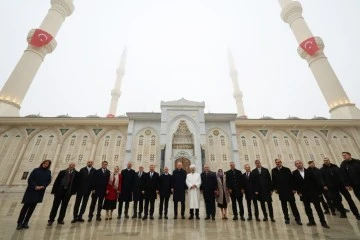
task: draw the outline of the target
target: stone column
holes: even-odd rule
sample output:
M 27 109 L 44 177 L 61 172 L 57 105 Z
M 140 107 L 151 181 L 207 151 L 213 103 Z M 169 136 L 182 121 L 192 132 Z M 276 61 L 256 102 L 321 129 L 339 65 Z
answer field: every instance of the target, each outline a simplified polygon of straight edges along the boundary
M 49 43 L 41 47 L 37 47 L 29 44 L 13 71 L 0 92 L 0 116 L 19 116 L 19 110 L 29 88 L 46 55 L 54 50 L 57 44 L 54 38 Z M 71 15 L 74 9 L 73 0 L 51 0 L 51 8 L 39 28 L 40 29 L 46 32 L 55 38 L 62 24 L 67 16 Z M 30 42 L 35 32 L 35 29 L 31 29 L 27 37 L 28 44 Z
M 281 17 L 284 22 L 288 23 L 296 39 L 299 44 L 298 53 L 303 59 L 307 60 L 308 64 L 330 109 L 331 118 L 336 119 L 360 119 L 360 111 L 349 99 L 330 64 L 323 51 L 324 49 L 324 43 L 320 37 L 314 37 L 312 33 L 302 15 L 302 6 L 298 1 L 286 0 L 278 0 L 282 8 Z M 310 55 L 310 54 L 302 48 L 304 47 L 308 50 L 315 47 L 315 42 L 319 49 L 315 53 Z M 301 48 L 300 44 L 305 44 Z M 313 37 L 314 41 L 309 40 Z

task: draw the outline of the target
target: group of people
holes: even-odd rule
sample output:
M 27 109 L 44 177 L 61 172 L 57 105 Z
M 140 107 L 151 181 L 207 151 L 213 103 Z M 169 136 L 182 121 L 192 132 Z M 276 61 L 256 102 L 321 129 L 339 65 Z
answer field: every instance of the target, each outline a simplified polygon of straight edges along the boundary
M 305 168 L 301 160 L 294 161 L 296 169 L 292 171 L 283 165 L 281 159 L 275 159 L 275 167 L 271 171 L 261 166 L 261 160 L 254 161 L 256 166 L 252 171 L 249 164 L 244 165 L 245 173 L 235 168 L 235 163 L 230 161 L 230 170 L 225 172 L 220 168 L 217 173 L 210 171 L 209 165 L 205 165 L 201 174 L 196 172 L 195 164 L 190 166 L 190 174 L 184 170 L 181 162 L 177 163 L 176 169 L 170 175 L 168 167 L 164 167 L 162 174 L 155 172 L 155 166 L 150 164 L 148 172 L 144 172 L 144 168 L 140 166 L 138 171 L 133 170 L 131 161 L 122 172 L 117 166 L 111 173 L 107 168 L 109 162 L 103 161 L 100 168 L 96 170 L 93 166 L 94 162 L 89 160 L 86 166 L 77 171 L 74 163 L 70 163 L 67 169 L 60 171 L 55 180 L 51 192 L 54 196 L 53 204 L 49 215 L 48 226 L 52 225 L 57 215 L 57 224 L 63 224 L 67 207 L 72 195 L 76 195 L 72 223 L 85 221 L 83 217 L 90 195 L 91 199 L 87 222 L 91 222 L 97 204 L 96 220 L 101 221 L 101 211 L 106 210 L 105 220 L 112 220 L 114 211 L 117 207 L 117 219 L 120 219 L 123 213 L 125 218 L 129 218 L 129 205 L 133 201 L 133 214 L 131 218 L 148 219 L 154 219 L 154 209 L 155 201 L 159 195 L 159 219 L 168 219 L 168 209 L 169 199 L 173 194 L 174 210 L 173 219 L 181 218 L 185 220 L 185 197 L 187 192 L 190 212 L 189 219 L 199 219 L 200 196 L 203 195 L 206 211 L 205 220 L 215 220 L 216 208 L 216 202 L 221 211 L 222 219 L 227 219 L 227 204 L 232 203 L 233 220 L 241 220 L 245 222 L 243 200 L 245 196 L 248 211 L 247 220 L 252 220 L 252 205 L 256 221 L 260 221 L 258 205 L 259 202 L 263 215 L 263 221 L 275 222 L 272 203 L 273 192 L 279 195 L 286 225 L 290 223 L 288 208 L 288 202 L 297 225 L 302 225 L 301 218 L 295 202 L 295 193 L 299 196 L 304 205 L 305 211 L 309 221 L 308 226 L 316 225 L 311 207 L 312 202 L 324 228 L 329 228 L 323 213 L 335 215 L 338 209 L 341 218 L 346 218 L 346 210 L 342 203 L 342 196 L 346 199 L 350 208 L 356 219 L 360 220 L 359 212 L 349 192 L 353 190 L 356 196 L 360 201 L 360 160 L 353 159 L 348 151 L 341 154 L 344 159 L 340 167 L 331 163 L 328 158 L 324 158 L 324 164 L 320 169 L 316 168 L 313 161 L 309 161 L 309 167 Z M 39 167 L 33 170 L 28 179 L 28 185 L 22 201 L 23 205 L 17 223 L 17 229 L 29 228 L 28 222 L 37 204 L 42 202 L 45 190 L 51 181 L 50 160 L 44 160 Z M 180 201 L 180 216 L 178 214 L 178 205 Z M 322 211 L 320 203 L 325 207 L 325 212 Z

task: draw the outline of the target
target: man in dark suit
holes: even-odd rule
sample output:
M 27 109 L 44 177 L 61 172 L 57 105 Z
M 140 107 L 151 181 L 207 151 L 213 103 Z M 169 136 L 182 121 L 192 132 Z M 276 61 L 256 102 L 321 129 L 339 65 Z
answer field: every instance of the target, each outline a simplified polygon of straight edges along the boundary
M 289 202 L 295 220 L 298 225 L 302 225 L 300 215 L 296 205 L 294 195 L 296 192 L 293 187 L 293 181 L 292 174 L 290 169 L 282 165 L 282 161 L 279 159 L 275 159 L 276 167 L 272 169 L 272 183 L 273 189 L 279 196 L 281 203 L 283 214 L 284 214 L 285 224 L 290 224 L 290 220 L 289 216 L 287 203 Z
M 269 211 L 269 215 L 272 222 L 275 222 L 274 215 L 273 216 L 272 195 L 272 190 L 271 177 L 270 173 L 268 169 L 261 166 L 261 162 L 260 160 L 256 160 L 255 162 L 256 168 L 252 170 L 252 174 L 254 175 L 255 181 L 255 194 L 257 195 L 257 199 L 260 201 L 261 207 L 264 217 L 263 221 L 267 221 L 268 219 L 268 215 L 266 209 L 265 203 L 267 203 Z
M 142 218 L 143 208 L 144 200 L 142 192 L 143 184 L 144 184 L 145 174 L 143 166 L 139 166 L 139 171 L 135 173 L 135 177 L 133 193 L 133 202 L 134 200 L 133 209 L 133 214 L 132 218 Z M 139 211 L 137 212 L 138 209 Z
M 210 169 L 208 165 L 204 165 L 204 171 L 200 174 L 201 180 L 201 184 L 200 189 L 204 197 L 204 199 L 206 210 L 206 215 L 205 220 L 212 218 L 212 220 L 215 220 L 215 215 L 216 211 L 215 206 L 215 195 L 216 197 L 218 187 L 217 182 L 216 174 L 215 173 L 210 171 Z
M 164 211 L 164 218 L 167 219 L 168 219 L 168 215 L 167 217 L 168 211 L 168 207 L 169 199 L 171 194 L 172 180 L 172 176 L 173 175 L 169 174 L 169 169 L 165 165 L 164 169 L 164 173 L 160 176 L 159 183 L 159 193 L 160 197 L 159 212 L 159 219 L 162 219 L 162 215 Z
M 254 189 L 255 181 L 255 177 L 251 172 L 249 163 L 244 166 L 245 169 L 245 173 L 243 174 L 244 182 L 245 197 L 247 202 L 248 215 L 248 219 L 246 220 L 251 221 L 252 219 L 252 213 L 251 206 L 251 202 L 253 202 L 255 213 L 255 217 L 256 221 L 260 221 L 259 217 L 259 213 L 257 201 L 257 197 L 255 194 L 255 187 Z
M 69 201 L 72 195 L 76 193 L 78 186 L 78 173 L 75 169 L 75 163 L 70 163 L 68 168 L 60 171 L 55 181 L 52 189 L 51 194 L 54 194 L 54 199 L 47 226 L 51 226 L 55 219 L 58 209 L 61 203 L 60 213 L 57 220 L 59 224 L 64 224 L 64 219 Z
M 178 211 L 178 202 L 182 203 L 181 204 L 181 213 L 182 219 L 185 219 L 185 190 L 187 189 L 186 182 L 187 173 L 186 172 L 182 167 L 182 162 L 178 162 L 177 164 L 177 168 L 173 171 L 172 184 L 172 189 L 174 205 L 174 219 L 177 219 Z
M 301 201 L 303 201 L 304 207 L 305 207 L 305 211 L 309 220 L 308 226 L 312 226 L 316 225 L 312 212 L 311 205 L 312 202 L 320 219 L 321 225 L 325 228 L 329 228 L 326 222 L 325 217 L 320 205 L 320 195 L 321 197 L 323 187 L 319 181 L 319 180 L 315 175 L 313 171 L 304 168 L 302 161 L 298 160 L 294 162 L 297 169 L 293 171 L 293 184 L 294 190 L 296 190 L 299 196 Z
M 351 153 L 347 152 L 342 152 L 343 161 L 340 166 L 341 169 L 345 175 L 345 185 L 346 189 L 350 191 L 353 190 L 355 195 L 358 199 L 360 202 L 360 160 L 352 158 Z
M 330 213 L 329 208 L 331 211 L 332 215 L 336 215 L 335 208 L 329 196 L 329 194 L 328 190 L 322 189 L 322 194 L 320 197 L 320 202 L 323 207 L 325 215 Z M 313 161 L 308 161 L 308 169 L 312 171 L 319 182 L 323 187 L 324 185 L 324 179 L 323 179 L 321 174 L 320 169 L 315 166 L 315 162 Z M 326 202 L 325 200 L 326 198 Z
M 331 163 L 329 158 L 324 158 L 324 162 L 323 166 L 320 170 L 322 176 L 324 181 L 324 189 L 329 192 L 329 196 L 334 205 L 340 212 L 340 218 L 346 218 L 346 210 L 342 203 L 342 198 L 340 194 L 341 193 L 347 201 L 350 208 L 355 217 L 360 221 L 360 217 L 358 209 L 355 204 L 349 192 L 345 187 L 345 178 L 344 174 L 341 170 L 337 165 Z
M 118 200 L 119 202 L 118 211 L 118 215 L 117 219 L 121 219 L 122 210 L 124 201 L 125 203 L 125 207 L 124 212 L 125 218 L 129 218 L 128 212 L 129 206 L 129 204 L 132 200 L 133 195 L 134 185 L 136 178 L 135 172 L 132 168 L 132 164 L 133 163 L 129 162 L 127 164 L 127 168 L 121 171 L 122 179 L 122 190 Z
M 91 189 L 90 190 L 91 185 L 91 181 L 94 171 L 95 173 L 95 168 L 93 168 L 93 163 L 92 159 L 87 161 L 87 166 L 83 168 L 80 169 L 79 174 L 79 184 L 74 207 L 73 214 L 73 219 L 70 223 L 74 223 L 78 221 L 80 222 L 84 222 L 84 220 L 82 217 L 85 212 L 88 200 L 90 195 Z M 80 204 L 81 204 L 81 208 L 80 208 Z M 79 207 L 80 209 L 80 213 L 79 211 Z
M 244 185 L 244 180 L 241 171 L 235 168 L 235 164 L 234 162 L 230 162 L 230 170 L 229 170 L 224 174 L 226 174 L 227 184 L 227 188 L 230 194 L 232 204 L 233 216 L 234 214 L 233 220 L 238 220 L 238 217 L 237 204 L 238 202 L 240 213 L 240 219 L 245 222 L 244 213 L 243 201 Z
M 145 174 L 145 178 L 142 193 L 144 194 L 145 202 L 145 206 L 144 215 L 142 219 L 142 220 L 146 220 L 148 217 L 148 213 L 150 216 L 151 221 L 155 218 L 153 217 L 155 200 L 157 197 L 158 192 L 159 194 L 159 180 L 160 178 L 158 173 L 154 171 L 155 167 L 152 163 L 149 167 L 149 172 Z M 149 203 L 150 205 L 150 212 L 149 209 Z
M 89 211 L 88 222 L 91 222 L 93 217 L 93 213 L 95 209 L 96 202 L 98 202 L 97 205 L 97 212 L 96 219 L 97 221 L 101 221 L 101 212 L 106 191 L 109 180 L 110 175 L 110 171 L 108 169 L 107 171 L 108 162 L 106 161 L 102 161 L 102 167 L 94 172 L 93 174 L 91 187 L 92 193 L 92 198 Z

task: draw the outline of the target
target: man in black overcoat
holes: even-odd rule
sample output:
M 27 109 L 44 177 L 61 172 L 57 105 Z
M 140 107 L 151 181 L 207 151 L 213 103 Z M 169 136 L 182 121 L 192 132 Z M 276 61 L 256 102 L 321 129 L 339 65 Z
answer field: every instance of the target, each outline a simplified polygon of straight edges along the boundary
M 245 198 L 246 198 L 248 213 L 248 219 L 246 220 L 250 221 L 252 220 L 252 216 L 251 203 L 252 202 L 254 206 L 255 216 L 256 221 L 260 221 L 259 216 L 259 212 L 258 208 L 257 197 L 255 194 L 255 177 L 251 172 L 249 163 L 244 166 L 245 172 L 243 175 L 244 181 Z
M 142 192 L 142 190 L 145 178 L 145 174 L 143 166 L 139 166 L 139 171 L 135 173 L 134 187 L 133 192 L 133 202 L 134 200 L 133 209 L 133 213 L 132 218 L 142 218 L 143 208 L 144 202 L 144 198 Z
M 353 190 L 355 195 L 358 199 L 360 202 L 360 160 L 352 158 L 351 153 L 347 152 L 342 152 L 342 156 L 344 160 L 342 162 L 340 166 L 341 169 L 345 175 L 345 185 L 348 190 Z
M 173 175 L 169 174 L 169 169 L 165 165 L 164 169 L 164 173 L 160 176 L 159 183 L 159 193 L 160 197 L 159 212 L 159 219 L 162 219 L 162 215 L 164 211 L 164 218 L 167 219 L 168 219 L 168 207 L 169 199 L 171 194 L 172 180 L 172 176 Z
M 61 205 L 59 215 L 57 220 L 58 224 L 64 224 L 64 219 L 69 201 L 72 195 L 76 193 L 78 188 L 79 178 L 78 172 L 75 169 L 75 163 L 70 163 L 67 169 L 60 171 L 55 181 L 51 192 L 54 196 L 53 203 L 48 222 L 47 226 L 51 226 L 53 223 L 57 214 L 59 206 Z
M 173 171 L 172 184 L 172 189 L 174 205 L 174 219 L 177 219 L 178 211 L 178 202 L 182 203 L 181 204 L 181 213 L 182 219 L 185 219 L 185 192 L 187 188 L 186 183 L 186 179 L 187 175 L 186 171 L 182 168 L 182 162 L 178 162 L 177 164 L 177 168 Z
M 290 169 L 282 165 L 282 161 L 279 159 L 275 159 L 276 167 L 272 169 L 272 181 L 273 191 L 278 194 L 280 199 L 283 213 L 284 214 L 285 224 L 290 224 L 290 220 L 288 211 L 288 207 L 287 203 L 289 202 L 293 215 L 297 224 L 302 226 L 301 218 L 297 206 L 296 206 L 294 194 L 296 193 L 293 186 L 293 179 L 292 174 Z
M 212 220 L 215 220 L 215 215 L 216 211 L 215 204 L 215 199 L 217 192 L 218 188 L 216 175 L 215 173 L 210 171 L 210 169 L 208 165 L 204 165 L 204 171 L 200 174 L 201 180 L 201 184 L 200 189 L 204 197 L 205 206 L 206 208 L 206 215 L 205 220 L 212 218 Z
M 122 188 L 121 193 L 118 200 L 119 202 L 118 211 L 118 215 L 117 219 L 120 219 L 122 213 L 123 203 L 125 203 L 125 207 L 124 212 L 125 218 L 129 218 L 128 212 L 129 206 L 129 204 L 132 200 L 133 195 L 134 185 L 136 178 L 135 172 L 132 168 L 132 164 L 133 163 L 129 162 L 127 164 L 127 168 L 121 171 L 122 179 Z
M 80 222 L 84 222 L 83 215 L 85 212 L 88 201 L 91 191 L 91 180 L 93 175 L 95 171 L 95 168 L 93 168 L 93 163 L 92 159 L 87 161 L 87 166 L 84 167 L 80 169 L 79 174 L 79 184 L 73 211 L 73 219 L 70 223 L 74 223 L 78 221 Z M 81 204 L 81 208 L 80 208 L 80 204 Z M 80 213 L 79 211 L 79 207 L 80 209 Z
M 345 178 L 344 174 L 341 170 L 337 165 L 331 163 L 329 158 L 324 158 L 324 162 L 323 166 L 320 170 L 322 177 L 324 181 L 324 189 L 328 191 L 330 198 L 334 205 L 340 212 L 340 218 L 346 218 L 346 211 L 342 203 L 342 198 L 340 194 L 341 193 L 347 201 L 350 208 L 355 217 L 360 221 L 360 217 L 358 209 L 355 204 L 349 192 L 345 187 Z
M 107 169 L 108 163 L 107 161 L 102 161 L 102 166 L 101 168 L 96 170 L 93 174 L 91 187 L 92 193 L 92 198 L 89 211 L 88 222 L 92 222 L 93 215 L 95 208 L 96 202 L 97 204 L 97 212 L 96 219 L 97 221 L 101 221 L 101 212 L 106 191 L 109 180 L 110 175 L 110 171 Z
M 322 191 L 323 187 L 319 181 L 319 180 L 315 175 L 313 171 L 304 168 L 302 161 L 298 160 L 294 162 L 297 169 L 292 172 L 293 178 L 293 184 L 294 190 L 296 190 L 300 198 L 304 205 L 307 216 L 309 220 L 308 226 L 315 226 L 316 224 L 313 215 L 311 207 L 312 202 L 318 215 L 320 219 L 321 225 L 325 228 L 329 228 L 326 222 L 325 217 L 320 205 L 320 196 L 322 195 Z
M 154 219 L 153 215 L 154 211 L 155 200 L 157 197 L 158 192 L 159 194 L 159 181 L 160 177 L 158 173 L 154 171 L 155 167 L 152 163 L 149 167 L 149 172 L 145 174 L 145 176 L 142 193 L 144 194 L 145 202 L 144 216 L 143 216 L 142 220 L 146 220 L 148 218 L 148 214 L 150 215 L 150 219 L 153 220 Z M 150 205 L 150 211 L 149 208 L 149 203 Z
M 244 185 L 245 185 L 243 176 L 241 171 L 235 168 L 235 164 L 234 162 L 230 162 L 230 170 L 229 170 L 225 173 L 226 175 L 226 181 L 228 191 L 229 191 L 232 203 L 232 207 L 233 215 L 234 215 L 233 220 L 238 220 L 238 217 L 237 204 L 238 202 L 240 213 L 240 219 L 245 222 L 244 213 L 243 201 Z
M 256 168 L 252 170 L 252 174 L 254 175 L 255 179 L 255 193 L 257 196 L 258 201 L 260 201 L 261 208 L 264 216 L 263 222 L 268 220 L 268 216 L 266 208 L 265 203 L 267 203 L 269 211 L 269 215 L 272 222 L 275 222 L 273 211 L 272 200 L 272 188 L 271 177 L 270 173 L 268 169 L 261 166 L 261 161 L 259 160 L 255 160 L 255 162 Z

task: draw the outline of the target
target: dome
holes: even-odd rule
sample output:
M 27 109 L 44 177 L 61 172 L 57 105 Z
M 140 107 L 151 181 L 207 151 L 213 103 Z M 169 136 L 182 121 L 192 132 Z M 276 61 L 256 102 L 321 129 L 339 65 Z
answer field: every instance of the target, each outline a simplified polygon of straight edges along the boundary
M 89 118 L 101 118 L 99 116 L 95 115 L 89 115 L 85 117 Z
M 275 119 L 269 116 L 264 116 L 259 119 L 266 120 L 271 120 Z
M 323 117 L 316 117 L 312 118 L 312 120 L 327 120 L 327 118 Z
M 285 119 L 289 120 L 300 120 L 300 118 L 298 117 L 289 116 L 289 117 Z
M 59 115 L 55 117 L 59 118 L 71 118 L 71 116 L 67 115 Z
M 31 114 L 24 117 L 31 118 L 38 118 L 43 117 L 38 114 Z

